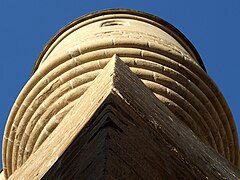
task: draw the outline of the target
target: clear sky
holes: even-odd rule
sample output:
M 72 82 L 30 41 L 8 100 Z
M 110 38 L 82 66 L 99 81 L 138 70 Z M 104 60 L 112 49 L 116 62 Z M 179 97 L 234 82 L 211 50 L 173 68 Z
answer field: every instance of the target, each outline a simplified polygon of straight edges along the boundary
M 227 1 L 221 0 L 203 0 L 199 1 L 185 0 L 119 0 L 64 0 L 26 0 L 22 1 L 16 0 L 0 0 L 0 75 L 1 79 L 0 98 L 0 138 L 2 139 L 3 132 L 8 115 L 13 104 L 17 96 L 24 85 L 30 77 L 31 71 L 35 61 L 44 46 L 48 41 L 57 31 L 68 23 L 82 15 L 90 13 L 94 11 L 112 8 L 127 8 L 144 11 L 160 17 L 177 27 L 194 45 L 202 58 L 208 73 L 218 86 L 225 97 L 232 111 L 239 132 L 240 130 L 240 85 L 239 81 L 240 75 L 240 59 L 239 55 L 240 51 L 240 0 L 234 0 Z M 0 167 L 2 166 L 0 161 Z

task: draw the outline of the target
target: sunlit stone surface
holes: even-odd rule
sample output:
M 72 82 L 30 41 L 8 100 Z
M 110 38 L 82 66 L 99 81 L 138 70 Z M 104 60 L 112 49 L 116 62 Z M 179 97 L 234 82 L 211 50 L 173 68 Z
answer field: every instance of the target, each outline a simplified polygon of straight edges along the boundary
M 6 178 L 23 170 L 22 166 L 35 158 L 34 152 L 39 153 L 38 149 L 45 143 L 50 149 L 54 148 L 50 138 L 52 133 L 56 132 L 64 134 L 68 129 L 56 130 L 63 122 L 72 124 L 71 119 L 67 120 L 71 111 L 79 105 L 79 101 L 92 84 L 94 80 L 113 57 L 119 57 L 156 97 L 169 114 L 174 116 L 191 134 L 195 145 L 200 143 L 204 143 L 203 152 L 206 147 L 214 150 L 213 156 L 221 157 L 218 161 L 231 172 L 237 171 L 221 159 L 223 157 L 236 166 L 239 164 L 239 153 L 237 132 L 234 121 L 226 101 L 217 87 L 207 74 L 200 57 L 191 43 L 175 28 L 160 18 L 141 12 L 126 10 L 107 10 L 81 17 L 65 27 L 51 39 L 40 55 L 34 68 L 32 76 L 19 95 L 10 113 L 5 130 L 3 144 L 3 170 Z M 73 140 L 64 142 L 63 150 L 53 159 L 48 160 L 54 163 L 71 144 Z M 165 169 L 160 172 L 156 171 L 156 176 L 164 177 Z M 188 155 L 187 151 L 194 150 L 195 146 L 183 151 L 184 157 Z M 46 166 L 43 173 L 47 173 L 50 167 Z M 221 177 L 230 177 L 224 171 Z M 148 97 L 142 96 L 138 98 L 147 100 Z M 103 80 L 98 82 L 104 84 L 105 79 L 102 75 Z M 172 148 L 184 148 L 180 145 Z M 93 101 L 89 95 L 89 103 Z M 188 138 L 184 144 L 188 146 Z M 50 153 L 43 156 L 51 157 Z M 84 119 L 78 119 L 81 123 Z M 179 134 L 183 133 L 179 128 Z M 194 154 L 190 161 L 194 159 Z M 25 169 L 30 172 L 25 165 Z

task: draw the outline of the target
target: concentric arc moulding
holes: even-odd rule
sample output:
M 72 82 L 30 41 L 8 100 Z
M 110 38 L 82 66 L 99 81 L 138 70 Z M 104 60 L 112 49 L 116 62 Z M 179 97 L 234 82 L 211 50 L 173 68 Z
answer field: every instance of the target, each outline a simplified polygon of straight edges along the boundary
M 106 10 L 97 12 L 81 17 L 64 27 L 48 43 L 41 53 L 33 69 L 33 72 L 30 79 L 22 90 L 12 108 L 4 132 L 3 147 L 3 173 L 5 178 L 14 179 L 20 177 L 32 177 L 34 179 L 58 176 L 51 170 L 59 167 L 62 171 L 56 169 L 59 178 L 79 176 L 82 169 L 68 166 L 68 160 L 73 159 L 71 157 L 78 155 L 80 156 L 87 152 L 84 151 L 87 139 L 92 137 L 86 135 L 77 136 L 87 131 L 90 135 L 93 131 L 96 133 L 92 138 L 96 138 L 95 143 L 100 143 L 106 149 L 110 147 L 114 150 L 115 156 L 108 156 L 103 151 L 97 148 L 99 161 L 94 161 L 99 169 L 96 169 L 96 174 L 101 173 L 101 169 L 105 169 L 109 176 L 124 178 L 127 173 L 127 178 L 132 176 L 145 179 L 151 171 L 156 173 L 156 177 L 184 178 L 196 176 L 196 169 L 202 172 L 201 177 L 223 178 L 233 179 L 240 175 L 236 167 L 239 165 L 239 145 L 238 144 L 237 130 L 231 112 L 224 98 L 216 85 L 207 74 L 202 61 L 194 46 L 188 41 L 186 37 L 174 27 L 165 21 L 155 16 L 142 12 L 124 9 Z M 111 59 L 118 59 L 132 70 L 125 75 L 141 82 L 140 91 L 147 92 L 136 98 L 140 98 L 137 100 L 128 99 L 129 102 L 125 104 L 121 100 L 112 100 L 116 107 L 122 104 L 125 107 L 124 114 L 129 112 L 129 116 L 135 116 L 141 119 L 139 123 L 144 132 L 152 132 L 151 138 L 160 139 L 156 142 L 162 144 L 167 150 L 164 153 L 161 149 L 163 146 L 149 146 L 150 149 L 174 157 L 175 163 L 180 163 L 179 158 L 181 157 L 187 161 L 182 161 L 182 164 L 177 167 L 179 171 L 175 171 L 174 168 L 161 169 L 162 165 L 156 166 L 156 169 L 148 169 L 145 175 L 135 162 L 141 161 L 141 157 L 136 155 L 145 152 L 143 145 L 137 144 L 139 141 L 136 140 L 132 147 L 121 141 L 119 141 L 118 147 L 123 147 L 117 150 L 117 139 L 124 139 L 124 135 L 119 132 L 116 134 L 116 129 L 120 128 L 121 132 L 132 132 L 127 134 L 128 138 L 136 138 L 139 132 L 134 130 L 134 127 L 127 128 L 118 124 L 121 121 L 116 116 L 111 116 L 112 119 L 106 122 L 105 125 L 100 125 L 105 120 L 94 120 L 94 115 L 100 115 L 98 108 L 84 117 L 76 120 L 72 115 L 74 109 L 77 111 L 87 98 L 91 105 L 97 103 L 96 108 L 107 103 L 105 101 L 96 102 L 92 97 L 96 97 L 86 92 L 99 93 L 108 96 L 109 90 L 106 85 L 106 91 L 94 91 L 92 85 L 98 79 L 100 84 L 108 83 L 112 76 L 100 74 Z M 70 127 L 71 123 L 75 123 L 80 126 L 81 123 L 87 125 L 73 131 L 68 137 L 76 137 L 64 142 L 62 140 L 58 145 L 62 147 L 58 149 L 54 148 L 57 144 L 54 144 L 53 140 L 56 136 L 63 139 L 66 129 L 64 127 Z M 110 162 L 120 157 L 130 164 L 130 168 L 119 163 L 123 171 L 117 171 L 120 167 L 114 166 L 111 167 L 108 163 L 100 163 L 103 162 L 102 156 L 107 156 Z M 131 88 L 132 86 L 126 81 L 121 81 L 127 77 L 123 75 L 116 79 L 120 85 L 129 90 L 123 93 L 137 93 L 138 89 Z M 103 144 L 99 137 L 102 137 L 100 128 L 99 131 L 94 131 L 94 128 L 105 126 L 112 139 Z M 155 107 L 157 101 L 163 115 L 153 121 L 149 116 L 151 108 Z M 163 125 L 173 119 L 173 122 L 181 124 L 179 130 L 173 125 L 171 131 L 173 137 L 169 139 L 168 128 Z M 138 146 L 138 152 L 130 157 L 123 157 L 121 153 L 126 151 L 132 153 L 130 149 Z M 156 121 L 156 127 L 165 127 L 166 130 L 158 131 L 151 126 L 140 124 L 143 121 L 151 124 Z M 82 149 L 74 149 L 79 152 L 74 154 L 71 148 L 76 148 L 73 142 L 78 141 L 82 143 Z M 139 111 L 136 109 L 137 105 L 133 103 L 148 103 L 146 110 L 142 109 Z M 142 162 L 145 166 L 154 166 L 161 161 L 155 162 L 152 158 L 150 162 Z M 178 137 L 175 134 L 182 134 L 183 128 L 191 137 L 184 139 L 185 136 Z M 187 164 L 188 163 L 196 168 L 195 170 L 190 168 L 186 175 L 182 168 L 189 168 Z M 89 125 L 93 130 L 87 129 L 89 123 L 93 121 L 99 122 L 99 125 Z M 121 108 L 113 111 L 121 117 Z M 115 67 L 115 70 L 119 68 L 124 70 L 127 67 L 120 65 Z M 206 162 L 202 159 L 207 158 L 212 164 L 206 166 Z M 168 144 L 163 143 L 162 137 L 170 141 Z M 190 144 L 195 147 L 183 147 L 190 142 Z M 93 162 L 90 155 L 86 162 Z M 49 151 L 43 151 L 46 146 L 51 149 Z M 214 168 L 220 171 L 218 175 L 215 173 Z M 147 102 L 149 97 L 154 99 L 151 102 Z M 122 98 L 123 101 L 125 98 L 120 96 L 115 99 Z M 94 150 L 89 147 L 89 153 Z M 42 164 L 37 163 L 36 160 L 43 163 Z M 218 162 L 222 167 L 216 165 Z M 70 159 L 63 159 L 68 156 Z M 132 171 L 140 172 L 135 174 Z M 186 142 L 182 144 L 176 142 Z M 86 178 L 91 176 L 86 174 Z M 43 167 L 43 164 L 49 164 Z M 130 161 L 133 157 L 134 161 Z M 161 160 L 167 162 L 166 159 Z M 66 162 L 62 164 L 58 162 Z M 199 152 L 194 150 L 199 149 Z

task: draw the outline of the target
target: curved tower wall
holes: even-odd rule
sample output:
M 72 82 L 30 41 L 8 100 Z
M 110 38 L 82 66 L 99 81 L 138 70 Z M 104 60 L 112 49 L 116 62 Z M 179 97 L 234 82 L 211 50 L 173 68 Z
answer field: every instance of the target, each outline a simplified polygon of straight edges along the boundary
M 76 101 L 84 93 L 114 54 L 118 55 L 157 97 L 162 102 L 181 120 L 191 129 L 200 140 L 212 148 L 234 164 L 238 165 L 238 142 L 237 131 L 229 108 L 223 96 L 216 85 L 207 74 L 200 57 L 190 42 L 175 28 L 160 18 L 141 12 L 126 10 L 108 10 L 95 13 L 79 18 L 65 27 L 50 40 L 39 57 L 34 68 L 32 76 L 19 95 L 10 113 L 5 130 L 3 144 L 3 165 L 5 176 L 8 177 L 27 160 L 32 153 L 36 151 L 39 147 L 57 126 L 74 105 Z

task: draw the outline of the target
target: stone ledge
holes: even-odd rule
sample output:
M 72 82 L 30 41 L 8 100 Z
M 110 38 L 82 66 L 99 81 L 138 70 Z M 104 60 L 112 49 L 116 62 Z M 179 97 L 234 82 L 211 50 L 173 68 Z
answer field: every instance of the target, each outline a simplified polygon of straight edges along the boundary
M 130 133 L 135 128 L 140 128 L 136 134 L 141 135 L 149 134 L 141 145 L 141 138 L 137 137 L 137 140 L 131 140 L 132 136 L 124 139 L 124 135 L 118 136 L 113 130 L 114 128 L 110 127 L 107 132 L 113 139 L 107 149 L 110 153 L 109 147 L 112 147 L 114 153 L 118 153 L 115 156 L 105 155 L 113 166 L 102 167 L 109 175 L 104 177 L 107 179 L 118 175 L 118 168 L 121 164 L 115 163 L 116 157 L 121 157 L 129 162 L 131 169 L 138 169 L 140 174 L 136 177 L 146 178 L 147 171 L 144 175 L 144 170 L 152 171 L 157 167 L 156 178 L 163 177 L 176 177 L 186 179 L 190 177 L 198 179 L 206 178 L 207 179 L 236 179 L 240 177 L 240 173 L 238 169 L 212 150 L 210 147 L 204 144 L 194 135 L 192 131 L 173 115 L 170 110 L 166 108 L 140 80 L 137 76 L 133 74 L 125 64 L 121 62 L 117 56 L 114 56 L 112 60 L 104 69 L 74 107 L 53 132 L 40 147 L 9 179 L 24 179 L 24 177 L 29 177 L 29 179 L 35 179 L 46 178 L 56 170 L 64 167 L 66 171 L 60 171 L 63 173 L 68 171 L 74 174 L 80 169 L 70 169 L 74 163 L 69 166 L 64 166 L 67 155 L 73 160 L 77 154 L 68 154 L 74 144 L 81 136 L 79 136 L 87 126 L 90 121 L 100 112 L 102 107 L 110 102 L 120 107 L 116 112 L 121 112 L 121 108 L 126 113 L 120 113 L 115 119 L 121 117 L 120 115 L 130 113 L 127 115 L 135 117 L 130 129 L 124 128 L 125 132 Z M 138 168 L 140 163 L 145 162 L 139 157 L 145 157 L 152 154 L 147 152 L 152 149 L 158 151 L 154 153 L 152 159 L 158 158 L 163 161 L 158 161 L 159 165 L 154 165 L 148 162 L 143 165 L 144 169 Z M 142 156 L 130 149 L 135 144 Z M 140 162 L 134 165 L 134 161 L 132 161 L 134 154 Z M 99 130 L 94 132 L 98 132 L 95 137 L 108 137 L 101 134 Z M 85 154 L 91 154 L 95 149 L 90 148 Z M 124 147 L 132 156 L 124 154 Z M 123 144 L 128 140 L 133 142 L 127 145 Z M 112 118 L 115 124 L 119 122 L 121 118 L 117 121 Z M 99 151 L 102 155 L 107 152 Z M 118 145 L 118 138 L 122 144 Z M 178 168 L 183 170 L 177 173 Z M 151 164 L 154 168 L 148 168 Z M 119 124 L 116 126 L 122 129 Z M 102 147 L 106 146 L 104 142 Z M 131 172 L 127 169 L 125 172 Z M 149 142 L 149 146 L 145 145 Z M 54 171 L 54 167 L 58 167 Z

